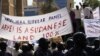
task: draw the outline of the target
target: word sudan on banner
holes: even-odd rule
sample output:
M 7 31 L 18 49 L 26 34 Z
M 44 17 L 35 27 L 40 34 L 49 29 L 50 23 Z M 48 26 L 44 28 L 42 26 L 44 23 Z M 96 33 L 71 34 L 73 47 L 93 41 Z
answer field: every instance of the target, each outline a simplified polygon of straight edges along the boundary
M 0 29 L 0 37 L 4 37 L 3 38 L 15 41 L 26 41 L 37 40 L 42 37 L 46 38 L 50 38 L 55 36 L 59 36 L 71 33 L 73 32 L 72 29 L 71 21 L 66 8 L 63 8 L 54 12 L 42 15 L 35 16 L 25 17 L 21 17 L 11 16 L 3 14 L 2 17 L 2 19 Z
M 99 37 L 100 35 L 100 19 L 84 19 L 84 22 L 85 32 L 88 38 L 89 37 Z

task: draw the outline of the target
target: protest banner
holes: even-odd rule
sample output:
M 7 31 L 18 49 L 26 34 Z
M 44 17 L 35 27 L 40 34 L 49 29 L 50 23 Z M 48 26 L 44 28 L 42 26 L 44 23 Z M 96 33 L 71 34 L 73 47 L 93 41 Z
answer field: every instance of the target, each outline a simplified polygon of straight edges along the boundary
M 15 41 L 26 41 L 37 40 L 42 37 L 46 38 L 50 38 L 55 36 L 59 36 L 69 34 L 73 32 L 70 18 L 66 8 L 63 8 L 61 9 L 47 14 L 35 16 L 23 17 L 11 16 L 3 14 L 2 17 L 2 19 L 0 27 L 0 37 L 4 37 L 3 38 Z
M 88 38 L 89 37 L 99 37 L 100 35 L 100 19 L 84 19 L 84 24 L 85 32 Z
M 94 10 L 93 11 L 93 15 L 95 19 L 100 19 L 100 8 L 98 7 Z

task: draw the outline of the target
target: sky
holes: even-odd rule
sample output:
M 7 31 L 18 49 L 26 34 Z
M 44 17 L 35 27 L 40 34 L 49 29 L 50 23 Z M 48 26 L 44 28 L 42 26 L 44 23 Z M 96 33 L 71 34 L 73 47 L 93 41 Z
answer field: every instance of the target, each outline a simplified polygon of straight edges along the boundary
M 82 0 L 74 0 L 75 4 L 75 5 L 79 5 L 79 2 L 82 2 Z
M 28 0 L 28 5 L 32 5 L 32 1 L 34 0 Z
M 82 2 L 82 0 L 74 0 L 75 4 L 75 5 L 79 5 L 79 2 Z M 32 1 L 34 0 L 28 0 L 28 5 L 32 5 Z
M 74 9 L 76 5 L 79 5 L 79 2 L 82 2 L 82 0 L 74 0 L 75 4 L 74 7 Z

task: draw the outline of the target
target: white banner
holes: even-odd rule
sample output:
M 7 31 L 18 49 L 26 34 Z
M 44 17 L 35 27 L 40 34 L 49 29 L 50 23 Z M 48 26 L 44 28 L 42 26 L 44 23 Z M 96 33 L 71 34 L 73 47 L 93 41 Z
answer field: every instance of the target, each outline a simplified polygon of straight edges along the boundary
M 3 14 L 2 16 L 2 20 L 0 28 L 0 37 L 2 37 L 10 40 L 19 41 L 26 41 L 37 40 L 42 37 L 46 38 L 50 38 L 55 36 L 59 36 L 72 33 L 73 32 L 72 29 L 71 21 L 68 13 L 66 8 L 64 8 L 59 10 L 58 10 L 54 12 L 42 15 L 36 16 L 25 17 L 21 17 L 11 16 Z
M 93 15 L 95 19 L 100 19 L 100 10 L 98 6 L 93 12 Z
M 88 38 L 89 37 L 99 37 L 100 35 L 100 19 L 84 19 L 84 22 L 85 32 Z

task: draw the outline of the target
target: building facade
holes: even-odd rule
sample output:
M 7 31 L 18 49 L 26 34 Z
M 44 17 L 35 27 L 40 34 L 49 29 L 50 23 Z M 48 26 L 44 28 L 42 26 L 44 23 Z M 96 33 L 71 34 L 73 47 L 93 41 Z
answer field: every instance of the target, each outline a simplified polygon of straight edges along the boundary
M 2 13 L 10 15 L 15 15 L 15 7 L 14 0 L 2 0 Z
M 33 0 L 33 6 L 36 7 L 41 7 L 44 3 L 46 0 Z
M 33 0 L 33 6 L 37 7 L 38 9 L 38 13 L 39 15 L 49 13 L 54 11 L 58 9 L 58 7 L 55 3 L 55 0 Z M 49 3 L 51 7 L 47 8 L 49 5 Z
M 67 8 L 69 12 L 71 8 L 74 8 L 74 0 L 53 0 L 54 2 L 54 4 L 55 6 L 60 8 L 67 7 Z M 33 6 L 41 7 L 42 4 L 46 2 L 46 0 L 33 0 Z
M 38 15 L 38 8 L 36 7 L 30 6 L 28 6 L 24 8 L 24 16 L 33 16 Z
M 69 12 L 73 7 L 74 9 L 74 0 L 67 0 L 67 8 Z
M 23 16 L 24 14 L 24 7 L 27 6 L 27 0 L 2 0 L 2 13 L 9 15 L 16 16 Z
M 55 0 L 56 5 L 60 8 L 66 7 L 67 1 L 65 0 Z
M 27 5 L 27 0 L 16 0 L 16 10 L 17 14 L 16 12 L 17 16 L 24 16 L 24 9 Z

